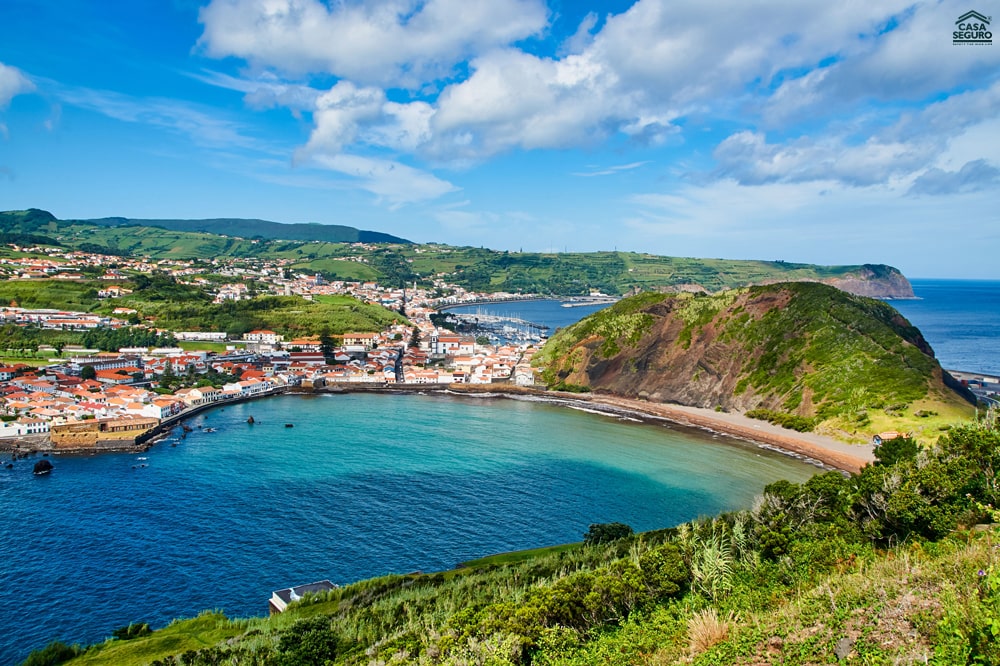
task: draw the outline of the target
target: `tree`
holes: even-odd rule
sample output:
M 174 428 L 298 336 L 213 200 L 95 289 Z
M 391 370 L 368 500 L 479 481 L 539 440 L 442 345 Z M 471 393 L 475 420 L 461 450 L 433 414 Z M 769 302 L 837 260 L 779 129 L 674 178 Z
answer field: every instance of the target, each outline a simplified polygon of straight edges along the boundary
M 165 365 L 164 370 L 159 379 L 160 385 L 165 387 L 177 382 L 177 377 L 174 372 L 172 364 L 168 359 Z
M 92 365 L 85 365 L 82 366 L 80 375 L 82 380 L 86 381 L 89 380 L 94 380 L 96 377 L 96 371 Z
M 320 351 L 328 365 L 334 364 L 335 360 L 335 346 L 334 341 L 328 330 L 324 330 L 319 337 L 320 347 Z
M 631 536 L 635 532 L 629 525 L 618 522 L 611 523 L 591 524 L 587 532 L 584 536 L 584 543 L 587 545 L 592 545 L 610 542 Z
M 477 336 L 475 341 L 477 345 L 484 346 L 489 346 L 490 342 L 489 336 L 481 335 Z
M 417 327 L 413 327 L 411 334 L 409 345 L 412 348 L 419 348 L 421 340 L 419 330 Z
M 873 452 L 877 464 L 885 466 L 890 466 L 902 461 L 910 461 L 915 460 L 920 447 L 916 440 L 908 436 L 901 436 L 895 438 L 886 440 L 876 447 Z

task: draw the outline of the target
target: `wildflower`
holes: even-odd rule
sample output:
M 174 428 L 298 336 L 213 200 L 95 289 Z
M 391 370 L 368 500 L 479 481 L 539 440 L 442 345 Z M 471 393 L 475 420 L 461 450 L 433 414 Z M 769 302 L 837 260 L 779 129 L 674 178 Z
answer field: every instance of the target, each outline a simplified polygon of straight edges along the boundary
M 977 571 L 977 576 L 982 577 L 986 575 L 985 571 L 981 569 Z

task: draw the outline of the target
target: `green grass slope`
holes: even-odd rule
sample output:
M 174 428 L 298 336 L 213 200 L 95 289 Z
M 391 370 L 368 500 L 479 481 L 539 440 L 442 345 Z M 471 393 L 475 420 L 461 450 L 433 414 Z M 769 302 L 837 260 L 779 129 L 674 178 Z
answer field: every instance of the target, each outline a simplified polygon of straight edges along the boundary
M 881 430 L 893 425 L 904 431 L 920 430 L 935 438 L 942 423 L 972 417 L 972 405 L 946 383 L 947 379 L 919 331 L 889 305 L 881 301 L 855 296 L 820 283 L 777 283 L 707 295 L 645 293 L 620 302 L 556 333 L 535 359 L 550 387 L 604 391 L 626 397 L 740 411 L 759 409 L 800 417 L 807 424 L 841 436 L 869 438 L 874 424 Z
M 683 258 L 624 252 L 552 253 L 514 252 L 434 244 L 416 245 L 388 235 L 320 225 L 287 225 L 256 220 L 130 220 L 120 217 L 94 221 L 60 221 L 44 210 L 0 212 L 0 233 L 13 234 L 27 244 L 29 236 L 87 251 L 162 259 L 263 258 L 267 259 L 291 259 L 295 270 L 322 273 L 332 279 L 376 280 L 392 287 L 418 281 L 428 285 L 435 276 L 471 290 L 576 295 L 598 290 L 616 296 L 642 290 L 716 291 L 755 284 L 797 280 L 824 282 L 853 293 L 879 297 L 913 297 L 912 286 L 897 269 L 883 265 L 825 266 L 769 261 Z M 358 240 L 379 245 L 362 249 L 348 244 Z
M 312 223 L 280 223 L 257 219 L 223 218 L 192 220 L 162 219 L 136 219 L 114 217 L 85 220 L 83 221 L 106 227 L 156 227 L 175 231 L 208 233 L 247 238 L 257 238 L 329 242 L 334 243 L 409 243 L 410 241 L 384 233 L 361 230 L 349 226 Z

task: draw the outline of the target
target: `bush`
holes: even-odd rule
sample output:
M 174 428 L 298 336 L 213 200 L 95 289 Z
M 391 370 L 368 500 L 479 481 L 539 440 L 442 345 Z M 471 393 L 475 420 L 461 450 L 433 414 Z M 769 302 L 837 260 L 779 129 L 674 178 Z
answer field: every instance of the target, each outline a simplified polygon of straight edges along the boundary
M 132 624 L 118 628 L 112 632 L 112 636 L 116 639 L 121 640 L 129 640 L 145 636 L 153 633 L 148 624 L 142 623 L 140 624 Z
M 759 420 L 764 420 L 776 425 L 789 429 L 801 432 L 809 432 L 813 430 L 817 424 L 817 419 L 766 409 L 760 408 L 750 410 L 745 413 L 747 417 Z
M 584 536 L 584 544 L 591 545 L 605 543 L 617 540 L 631 536 L 634 532 L 630 526 L 619 522 L 611 523 L 591 524 L 587 532 Z
M 82 654 L 84 650 L 77 645 L 70 646 L 58 641 L 53 641 L 44 648 L 31 652 L 27 658 L 22 664 L 22 666 L 56 666 L 72 659 Z

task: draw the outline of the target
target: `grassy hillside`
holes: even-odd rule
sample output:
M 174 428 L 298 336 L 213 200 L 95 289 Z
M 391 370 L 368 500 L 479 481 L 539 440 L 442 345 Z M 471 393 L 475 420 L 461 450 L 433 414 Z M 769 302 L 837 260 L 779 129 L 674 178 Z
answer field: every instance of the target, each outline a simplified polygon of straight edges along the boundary
M 818 283 L 784 283 L 733 290 L 710 296 L 704 295 L 647 293 L 624 300 L 553 335 L 536 359 L 549 386 L 605 391 L 622 396 L 740 411 L 762 409 L 774 414 L 801 417 L 800 425 L 850 437 L 868 438 L 872 432 L 893 428 L 920 432 L 934 439 L 948 423 L 972 416 L 972 406 L 944 383 L 946 379 L 930 348 L 917 329 L 889 305 L 881 301 L 860 297 Z
M 193 220 L 159 219 L 135 219 L 114 217 L 86 220 L 85 222 L 107 227 L 157 227 L 174 231 L 197 232 L 254 238 L 314 241 L 337 243 L 409 243 L 410 241 L 384 233 L 360 230 L 350 226 L 313 223 L 280 223 L 257 219 L 221 218 Z
M 293 269 L 323 274 L 332 279 L 375 280 L 394 287 L 417 281 L 428 285 L 435 276 L 470 290 L 579 295 L 595 290 L 617 295 L 648 289 L 714 292 L 754 284 L 795 280 L 822 281 L 855 293 L 888 297 L 912 297 L 912 288 L 897 269 L 884 265 L 820 266 L 773 261 L 678 258 L 626 252 L 564 253 L 526 253 L 434 244 L 416 245 L 387 235 L 339 234 L 322 225 L 286 225 L 256 220 L 131 220 L 116 218 L 94 221 L 61 221 L 45 211 L 35 210 L 0 212 L 0 233 L 33 234 L 68 247 L 97 252 L 165 259 L 260 258 L 293 260 Z M 378 247 L 353 247 L 349 241 L 366 239 Z M 141 226 L 140 222 L 160 226 Z
M 309 301 L 297 296 L 262 296 L 249 300 L 212 304 L 210 295 L 202 288 L 177 283 L 161 276 L 135 282 L 126 282 L 122 285 L 135 291 L 131 294 L 111 300 L 99 300 L 96 291 L 106 285 L 98 281 L 33 280 L 27 281 L 0 281 L 0 304 L 15 302 L 21 307 L 66 309 L 109 314 L 117 307 L 128 307 L 137 310 L 137 317 L 148 320 L 157 327 L 173 331 L 190 330 L 223 330 L 235 336 L 257 328 L 268 328 L 289 337 L 327 334 L 336 335 L 348 332 L 371 332 L 383 330 L 395 321 L 406 323 L 405 317 L 381 306 L 366 304 L 348 296 L 325 296 Z
M 838 655 L 854 664 L 926 663 L 945 664 L 999 663 L 1000 645 L 994 639 L 1000 616 L 1000 567 L 995 556 L 995 529 L 968 530 L 979 521 L 996 522 L 1000 493 L 994 472 L 1000 469 L 1000 432 L 981 424 L 954 429 L 933 450 L 887 455 L 849 479 L 836 472 L 821 474 L 800 485 L 780 481 L 768 486 L 753 509 L 613 541 L 481 562 L 453 572 L 384 577 L 360 582 L 302 601 L 276 617 L 230 620 L 212 612 L 130 640 L 109 640 L 78 655 L 71 664 L 513 664 L 788 664 L 837 663 Z

